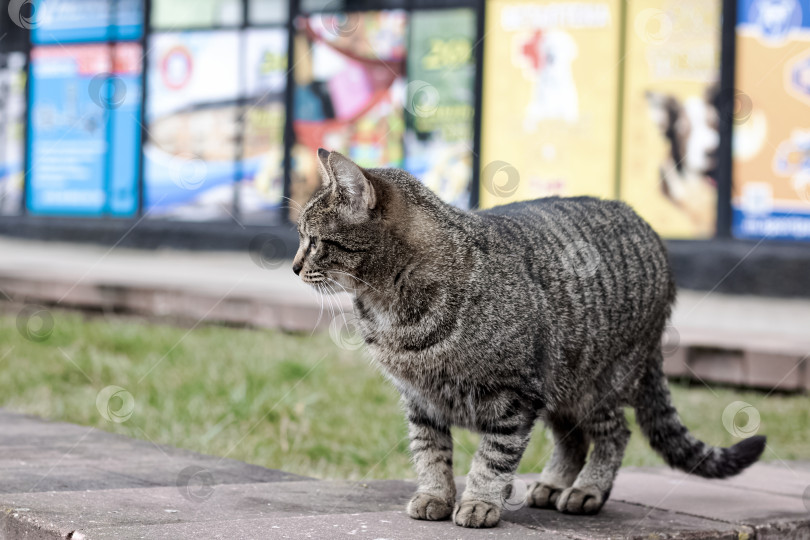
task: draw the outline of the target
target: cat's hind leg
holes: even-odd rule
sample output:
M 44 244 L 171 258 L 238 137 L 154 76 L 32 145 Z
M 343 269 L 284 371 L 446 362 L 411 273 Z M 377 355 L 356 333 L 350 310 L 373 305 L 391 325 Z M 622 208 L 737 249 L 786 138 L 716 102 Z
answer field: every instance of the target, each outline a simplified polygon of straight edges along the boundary
M 584 465 L 589 444 L 585 433 L 574 421 L 560 417 L 549 417 L 545 420 L 553 436 L 555 445 L 551 457 L 544 467 L 539 481 L 529 485 L 527 492 L 527 502 L 530 506 L 538 508 L 554 508 L 561 492 L 571 486 Z
M 594 514 L 599 511 L 608 498 L 617 472 L 620 466 L 630 434 L 622 407 L 602 408 L 590 414 L 582 423 L 584 432 L 593 442 L 594 448 L 587 462 L 572 485 L 561 493 L 556 502 L 556 507 L 560 512 L 574 514 Z

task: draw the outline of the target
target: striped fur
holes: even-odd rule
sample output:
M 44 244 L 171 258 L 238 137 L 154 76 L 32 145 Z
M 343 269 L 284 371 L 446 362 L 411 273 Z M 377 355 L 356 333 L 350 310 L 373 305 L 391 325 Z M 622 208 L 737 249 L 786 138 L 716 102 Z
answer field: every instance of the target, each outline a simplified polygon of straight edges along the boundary
M 715 449 L 691 437 L 673 409 L 661 370 L 660 341 L 676 294 L 664 246 L 653 230 L 624 203 L 587 198 L 549 198 L 507 205 L 480 212 L 465 212 L 445 204 L 408 173 L 391 169 L 362 170 L 340 154 L 321 152 L 325 184 L 304 209 L 298 223 L 302 242 L 293 266 L 307 283 L 334 283 L 351 291 L 366 344 L 377 364 L 401 393 L 410 424 L 411 446 L 420 487 L 407 511 L 417 519 L 453 518 L 461 526 L 489 527 L 500 519 L 502 495 L 519 463 L 537 418 L 549 424 L 556 441 L 554 453 L 527 497 L 530 504 L 571 513 L 596 513 L 607 500 L 629 437 L 622 407 L 633 406 L 645 435 L 671 466 L 712 478 L 735 474 L 759 457 L 765 438 L 751 438 L 730 449 Z M 452 480 L 450 426 L 461 426 L 483 434 L 460 501 L 453 509 L 456 493 Z

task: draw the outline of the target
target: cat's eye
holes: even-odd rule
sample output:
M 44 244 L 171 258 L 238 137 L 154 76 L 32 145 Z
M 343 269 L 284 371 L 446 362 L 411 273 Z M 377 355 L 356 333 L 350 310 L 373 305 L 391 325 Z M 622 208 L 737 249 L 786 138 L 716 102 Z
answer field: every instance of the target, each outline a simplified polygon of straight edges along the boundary
M 313 236 L 311 236 L 309 240 L 309 245 L 308 247 L 309 251 L 313 251 L 315 247 L 316 241 L 317 243 L 317 238 Z

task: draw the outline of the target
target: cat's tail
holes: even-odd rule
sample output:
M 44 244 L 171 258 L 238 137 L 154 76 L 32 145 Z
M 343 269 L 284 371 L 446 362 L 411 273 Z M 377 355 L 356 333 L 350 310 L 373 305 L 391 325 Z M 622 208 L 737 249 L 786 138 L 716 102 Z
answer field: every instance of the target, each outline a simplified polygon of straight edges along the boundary
M 659 358 L 648 366 L 646 373 L 641 378 L 635 407 L 637 420 L 652 448 L 662 456 L 668 465 L 692 474 L 708 478 L 725 478 L 737 474 L 758 460 L 763 452 L 766 442 L 766 436 L 754 436 L 747 438 L 728 448 L 714 447 L 703 442 L 691 435 L 681 421 L 677 412 L 671 403 L 668 385 Z

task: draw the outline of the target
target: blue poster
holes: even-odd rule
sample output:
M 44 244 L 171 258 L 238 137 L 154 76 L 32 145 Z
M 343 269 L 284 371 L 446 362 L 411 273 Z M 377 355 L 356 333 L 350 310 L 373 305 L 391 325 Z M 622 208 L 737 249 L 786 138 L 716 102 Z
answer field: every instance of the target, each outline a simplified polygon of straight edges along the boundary
M 40 44 L 64 43 L 115 40 L 131 40 L 140 38 L 143 31 L 143 0 L 38 0 L 33 16 L 32 29 L 32 42 Z
M 140 116 L 142 93 L 141 81 L 142 47 L 136 43 L 118 43 L 114 48 L 114 68 L 104 87 L 107 106 L 110 115 L 108 121 L 108 147 L 110 151 L 108 155 L 107 210 L 109 214 L 118 217 L 132 216 L 138 209 L 138 188 L 140 160 L 141 132 Z
M 762 37 L 776 41 L 788 38 L 792 30 L 802 28 L 810 28 L 810 20 L 807 16 L 807 11 L 810 6 L 809 0 L 739 0 L 737 12 L 737 25 L 752 25 L 757 27 Z
M 87 216 L 115 215 L 130 216 L 137 210 L 137 190 L 139 138 L 138 114 L 140 106 L 140 46 L 134 42 L 114 46 L 100 45 L 35 47 L 31 54 L 29 143 L 30 169 L 28 176 L 27 206 L 31 214 Z

